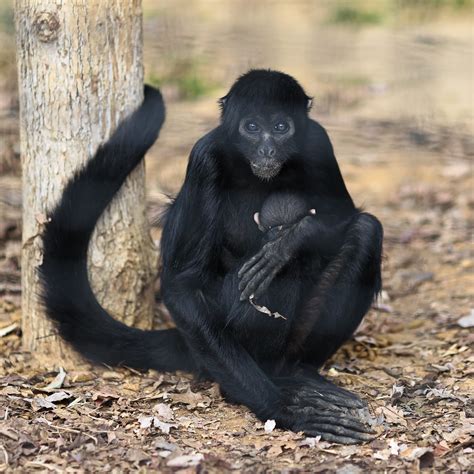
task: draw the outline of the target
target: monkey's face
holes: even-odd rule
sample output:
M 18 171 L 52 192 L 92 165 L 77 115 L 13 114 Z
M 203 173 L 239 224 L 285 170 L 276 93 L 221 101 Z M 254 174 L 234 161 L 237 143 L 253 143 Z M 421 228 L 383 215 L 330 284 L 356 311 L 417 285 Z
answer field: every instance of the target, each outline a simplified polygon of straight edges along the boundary
M 258 177 L 262 179 L 267 180 L 274 178 L 280 171 L 285 162 L 297 151 L 296 142 L 294 138 L 295 132 L 295 121 L 289 116 L 282 113 L 272 113 L 267 115 L 256 114 L 246 116 L 240 120 L 238 129 L 239 135 L 237 143 L 237 147 L 247 160 L 253 173 Z

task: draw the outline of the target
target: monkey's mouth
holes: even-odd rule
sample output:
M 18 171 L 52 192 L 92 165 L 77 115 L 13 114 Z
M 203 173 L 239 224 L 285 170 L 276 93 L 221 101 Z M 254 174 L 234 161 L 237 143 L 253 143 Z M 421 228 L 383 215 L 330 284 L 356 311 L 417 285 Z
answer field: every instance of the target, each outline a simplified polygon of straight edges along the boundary
M 265 180 L 269 180 L 273 178 L 278 175 L 282 167 L 282 163 L 275 161 L 268 162 L 250 163 L 253 174 L 260 178 Z

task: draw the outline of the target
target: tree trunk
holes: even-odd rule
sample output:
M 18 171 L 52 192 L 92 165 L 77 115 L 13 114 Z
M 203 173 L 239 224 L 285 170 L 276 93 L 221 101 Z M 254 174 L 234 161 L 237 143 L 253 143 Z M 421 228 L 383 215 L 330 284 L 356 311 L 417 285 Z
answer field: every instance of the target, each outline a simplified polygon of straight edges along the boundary
M 58 200 L 67 179 L 91 157 L 99 144 L 106 141 L 119 121 L 140 105 L 143 94 L 142 39 L 141 0 L 16 0 L 16 17 L 20 104 L 20 123 L 23 181 L 22 323 L 24 348 L 38 355 L 47 355 L 50 360 L 63 360 L 65 355 L 72 356 L 54 334 L 54 330 L 46 319 L 37 297 L 40 287 L 35 269 L 42 262 L 42 247 L 41 234 L 47 214 Z M 149 235 L 145 211 L 144 165 L 130 176 L 122 190 L 99 221 L 89 249 L 89 271 L 93 289 L 101 304 L 114 316 L 130 325 L 147 328 L 152 326 L 153 284 L 156 266 L 156 253 Z

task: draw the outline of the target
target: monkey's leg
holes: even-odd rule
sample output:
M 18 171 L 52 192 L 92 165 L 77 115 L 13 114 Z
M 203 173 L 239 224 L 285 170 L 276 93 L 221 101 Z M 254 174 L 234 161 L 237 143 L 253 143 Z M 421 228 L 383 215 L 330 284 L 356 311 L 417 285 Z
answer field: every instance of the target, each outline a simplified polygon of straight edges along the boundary
M 339 252 L 329 264 L 305 305 L 293 337 L 294 344 L 299 344 L 303 355 L 303 360 L 319 367 L 353 334 L 365 315 L 381 287 L 381 262 L 383 230 L 378 220 L 369 214 L 361 213 L 348 230 L 343 244 Z
M 367 419 L 366 404 L 354 394 L 337 386 L 318 374 L 315 367 L 321 366 L 351 335 L 357 327 L 368 309 L 375 295 L 380 289 L 381 283 L 380 270 L 382 231 L 380 223 L 373 217 L 367 214 L 360 214 L 350 226 L 340 249 L 326 268 L 312 292 L 295 324 L 288 356 L 289 370 L 286 376 L 274 378 L 274 382 L 284 392 L 290 394 L 296 405 L 304 405 L 317 412 L 321 423 L 331 426 L 334 420 L 340 420 L 342 416 L 351 416 L 346 425 L 362 434 L 359 440 L 370 439 L 370 428 L 366 425 Z M 333 433 L 322 433 L 316 429 L 312 430 L 314 435 L 321 434 L 324 439 L 331 441 L 333 435 L 337 435 L 339 442 L 355 442 L 353 438 L 335 429 Z M 335 408 L 320 409 L 321 402 L 332 402 Z M 311 433 L 311 427 L 303 423 L 298 427 L 307 433 Z
M 216 305 L 203 291 L 197 292 L 194 286 L 188 286 L 183 281 L 176 280 L 168 284 L 168 293 L 164 294 L 166 303 L 186 339 L 198 365 L 204 367 L 213 380 L 218 382 L 223 392 L 232 402 L 242 403 L 249 407 L 261 420 L 274 419 L 279 427 L 293 429 L 297 431 L 305 431 L 310 435 L 320 435 L 330 441 L 345 443 L 356 443 L 371 439 L 362 423 L 355 415 L 338 406 L 329 398 L 309 401 L 295 398 L 292 393 L 278 387 L 239 341 L 235 333 L 235 328 L 226 326 L 226 318 L 212 312 Z M 331 424 L 326 423 L 331 413 Z

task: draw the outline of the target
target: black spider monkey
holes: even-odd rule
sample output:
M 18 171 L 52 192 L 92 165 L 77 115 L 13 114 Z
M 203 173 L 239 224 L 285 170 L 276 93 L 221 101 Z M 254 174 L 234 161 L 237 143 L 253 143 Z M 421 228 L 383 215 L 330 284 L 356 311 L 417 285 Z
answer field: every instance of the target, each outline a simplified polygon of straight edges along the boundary
M 247 405 L 261 420 L 274 419 L 279 426 L 344 444 L 371 440 L 371 431 L 362 420 L 360 410 L 367 405 L 355 395 L 336 386 L 318 374 L 317 369 L 347 340 L 358 326 L 381 287 L 382 226 L 376 218 L 356 208 L 344 184 L 328 135 L 322 126 L 308 117 L 310 99 L 295 79 L 283 73 L 269 70 L 252 70 L 240 77 L 221 101 L 221 124 L 199 140 L 192 149 L 183 186 L 165 214 L 161 250 L 163 265 L 161 286 L 164 301 L 178 328 L 151 332 L 130 328 L 110 317 L 97 301 L 89 285 L 86 260 L 88 244 L 97 219 L 157 137 L 164 120 L 164 106 L 160 92 L 146 86 L 144 102 L 115 132 L 68 184 L 44 231 L 44 256 L 40 271 L 44 287 L 43 299 L 48 315 L 56 324 L 61 335 L 86 357 L 102 363 L 170 371 L 181 369 L 205 375 L 218 382 L 228 400 Z M 314 209 L 317 214 L 302 216 L 263 239 L 252 217 L 273 193 L 289 193 L 307 210 Z M 247 301 L 251 296 L 285 314 L 286 320 L 266 318 Z

